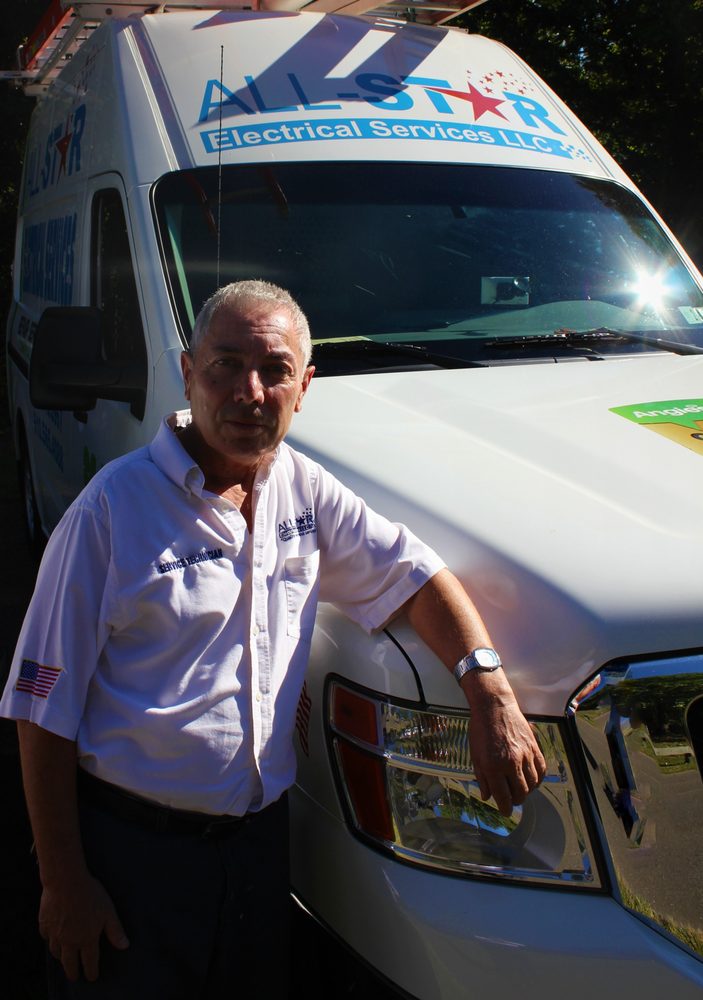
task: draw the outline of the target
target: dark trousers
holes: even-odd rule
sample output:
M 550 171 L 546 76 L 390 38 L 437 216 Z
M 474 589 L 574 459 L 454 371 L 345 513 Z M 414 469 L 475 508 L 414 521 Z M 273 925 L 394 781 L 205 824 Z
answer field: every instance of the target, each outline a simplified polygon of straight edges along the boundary
M 81 801 L 81 827 L 89 869 L 110 894 L 130 942 L 129 949 L 119 952 L 102 939 L 99 978 L 95 983 L 68 983 L 58 962 L 49 956 L 49 1000 L 219 1000 L 223 998 L 258 998 L 276 1000 L 287 997 L 289 970 L 289 926 L 288 806 L 285 798 L 226 830 L 173 832 L 152 829 L 93 804 Z

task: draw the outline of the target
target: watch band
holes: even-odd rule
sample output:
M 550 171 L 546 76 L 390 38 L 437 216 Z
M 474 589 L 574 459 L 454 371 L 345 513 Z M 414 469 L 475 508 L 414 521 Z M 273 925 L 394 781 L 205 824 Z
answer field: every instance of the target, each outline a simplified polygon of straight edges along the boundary
M 487 647 L 480 647 L 475 649 L 468 654 L 461 658 L 454 668 L 453 674 L 458 683 L 461 683 L 462 678 L 468 673 L 472 671 L 485 672 L 492 672 L 502 667 L 502 663 L 498 654 L 494 649 Z

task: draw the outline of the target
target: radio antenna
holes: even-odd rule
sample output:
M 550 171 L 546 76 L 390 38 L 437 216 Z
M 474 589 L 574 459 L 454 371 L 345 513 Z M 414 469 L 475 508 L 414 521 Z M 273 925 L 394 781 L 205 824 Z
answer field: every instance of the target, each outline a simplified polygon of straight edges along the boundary
M 224 92 L 223 85 L 224 46 L 220 45 L 220 91 L 219 114 L 218 139 L 218 185 L 217 208 L 217 249 L 216 272 L 216 290 L 220 287 L 221 232 L 222 181 L 222 97 Z

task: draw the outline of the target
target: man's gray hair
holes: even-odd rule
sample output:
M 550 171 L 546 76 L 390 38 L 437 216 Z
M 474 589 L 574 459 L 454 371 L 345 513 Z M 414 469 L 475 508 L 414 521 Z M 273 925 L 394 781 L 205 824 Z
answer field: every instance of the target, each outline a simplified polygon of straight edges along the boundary
M 282 309 L 289 314 L 298 338 L 305 368 L 310 364 L 312 352 L 311 336 L 306 316 L 288 291 L 272 283 L 261 280 L 245 280 L 228 284 L 218 289 L 204 304 L 195 321 L 190 343 L 190 353 L 194 355 L 207 332 L 217 311 L 224 306 L 235 306 L 241 311 L 245 311 L 249 308 L 264 305 L 269 306 L 271 312 Z

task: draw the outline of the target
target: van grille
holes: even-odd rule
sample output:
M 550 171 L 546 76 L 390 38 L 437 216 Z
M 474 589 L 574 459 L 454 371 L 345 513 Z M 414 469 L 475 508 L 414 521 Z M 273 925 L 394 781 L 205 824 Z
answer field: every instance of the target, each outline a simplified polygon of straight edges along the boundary
M 700 846 L 703 829 L 703 655 L 613 664 L 604 670 L 575 697 L 569 709 L 576 722 L 602 830 L 612 864 L 612 876 L 623 905 L 703 957 L 703 866 L 700 861 Z

